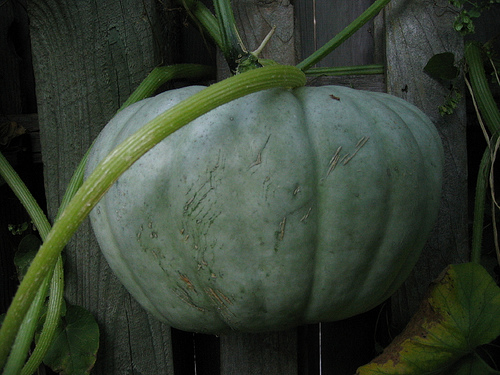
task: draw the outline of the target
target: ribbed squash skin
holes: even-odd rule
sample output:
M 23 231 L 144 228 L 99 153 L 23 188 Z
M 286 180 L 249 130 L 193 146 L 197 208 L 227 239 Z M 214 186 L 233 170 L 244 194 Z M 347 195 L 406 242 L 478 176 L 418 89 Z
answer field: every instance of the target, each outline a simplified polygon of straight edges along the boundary
M 153 315 L 179 329 L 207 333 L 220 333 L 228 330 L 251 331 L 279 330 L 306 323 L 339 320 L 368 310 L 390 297 L 410 273 L 433 226 L 439 207 L 443 158 L 440 137 L 430 120 L 414 106 L 393 96 L 334 86 L 306 87 L 293 90 L 274 89 L 256 93 L 217 108 L 171 135 L 144 156 L 122 175 L 92 212 L 92 225 L 101 248 L 112 269 L 134 297 Z M 167 92 L 140 102 L 119 113 L 104 129 L 94 146 L 87 165 L 87 173 L 119 143 L 152 118 L 203 88 L 194 86 Z

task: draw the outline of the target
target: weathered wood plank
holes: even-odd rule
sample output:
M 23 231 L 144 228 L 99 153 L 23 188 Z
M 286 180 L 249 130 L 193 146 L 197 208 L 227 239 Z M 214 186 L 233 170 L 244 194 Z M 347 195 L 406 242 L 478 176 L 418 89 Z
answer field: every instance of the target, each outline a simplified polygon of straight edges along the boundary
M 440 131 L 445 151 L 445 168 L 441 210 L 433 233 L 415 269 L 407 282 L 393 298 L 393 323 L 398 331 L 404 326 L 422 298 L 430 282 L 450 263 L 468 260 L 467 207 L 466 124 L 464 103 L 462 102 L 453 115 L 444 117 L 439 115 L 438 106 L 443 103 L 448 92 L 448 86 L 431 78 L 422 71 L 429 58 L 435 54 L 447 51 L 453 52 L 459 60 L 463 54 L 463 39 L 452 28 L 454 13 L 444 11 L 449 2 L 445 0 L 429 2 L 424 0 L 394 0 L 389 3 L 385 16 L 386 22 L 387 89 L 389 93 L 403 98 L 419 107 L 428 115 Z
M 157 48 L 156 38 L 161 36 L 161 46 L 169 46 L 170 41 L 167 29 L 160 27 L 154 0 L 133 0 L 91 1 L 79 2 L 59 0 L 31 0 L 28 5 L 30 18 L 42 148 L 49 213 L 53 219 L 66 187 L 77 164 L 101 129 L 132 91 L 153 67 L 162 61 L 168 62 L 169 58 Z M 169 327 L 160 323 L 144 311 L 129 295 L 111 272 L 99 250 L 89 226 L 86 222 L 73 238 L 66 250 L 66 297 L 69 302 L 83 306 L 93 313 L 101 329 L 101 340 L 94 374 L 172 374 L 172 368 Z
M 315 1 L 307 0 L 296 0 L 296 6 L 299 23 L 301 51 L 302 57 L 307 57 L 337 34 L 372 4 L 372 0 L 347 1 L 341 0 Z M 375 58 L 375 51 L 376 45 L 373 32 L 373 22 L 369 22 L 338 48 L 317 65 L 322 67 L 335 66 L 346 66 L 379 63 Z
M 244 334 L 238 333 L 226 334 L 221 336 L 221 375 L 252 375 L 256 374 L 267 375 L 285 374 L 290 375 L 298 374 L 297 353 L 297 330 L 293 329 L 288 331 L 257 334 Z
M 351 75 L 347 76 L 313 77 L 308 78 L 307 83 L 308 86 L 315 86 L 334 85 L 345 86 L 360 90 L 374 91 L 379 92 L 386 92 L 385 79 L 385 75 L 381 74 L 377 74 L 375 75 Z
M 36 111 L 36 107 L 33 72 L 31 66 L 31 52 L 29 38 L 29 23 L 25 8 L 26 0 L 19 1 L 9 1 L 1 3 L 0 12 L 0 115 L 31 113 Z

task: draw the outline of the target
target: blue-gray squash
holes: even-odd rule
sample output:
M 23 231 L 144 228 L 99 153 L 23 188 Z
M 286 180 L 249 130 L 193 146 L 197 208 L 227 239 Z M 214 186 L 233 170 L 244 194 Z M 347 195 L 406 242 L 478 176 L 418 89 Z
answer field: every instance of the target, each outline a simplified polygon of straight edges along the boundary
M 335 86 L 273 89 L 252 94 L 217 108 L 175 132 L 147 153 L 119 178 L 91 213 L 91 222 L 100 246 L 113 271 L 142 306 L 158 318 L 179 329 L 207 333 L 219 333 L 230 330 L 251 331 L 279 330 L 306 323 L 339 320 L 367 311 L 391 296 L 409 275 L 434 224 L 438 212 L 442 180 L 443 151 L 440 138 L 433 124 L 419 109 L 396 97 Z M 201 90 L 199 85 L 166 92 L 139 102 L 116 115 L 99 135 L 88 159 L 87 174 L 116 146 L 148 121 L 175 104 Z

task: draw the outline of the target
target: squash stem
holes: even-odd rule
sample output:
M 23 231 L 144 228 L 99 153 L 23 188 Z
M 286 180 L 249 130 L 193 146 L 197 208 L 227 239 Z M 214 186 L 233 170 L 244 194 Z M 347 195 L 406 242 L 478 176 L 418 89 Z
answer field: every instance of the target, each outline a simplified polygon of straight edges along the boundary
M 480 45 L 474 42 L 469 42 L 466 46 L 465 51 L 465 55 L 471 87 L 477 101 L 477 105 L 487 127 L 493 135 L 500 133 L 500 112 L 490 89 L 484 68 Z
M 223 43 L 219 26 L 218 20 L 212 13 L 201 1 L 197 0 L 176 0 L 182 5 L 183 5 L 191 19 L 202 29 L 208 32 L 211 37 L 217 46 L 222 50 Z
M 138 87 L 123 104 L 118 111 L 120 111 L 132 104 L 143 99 L 151 96 L 165 83 L 173 79 L 184 78 L 196 79 L 208 77 L 215 75 L 215 68 L 210 66 L 194 64 L 177 64 L 175 65 L 156 67 L 141 83 Z
M 307 69 L 304 73 L 309 77 L 330 76 L 358 75 L 368 75 L 383 74 L 385 69 L 384 65 L 374 64 L 372 65 L 351 66 L 316 68 L 311 68 Z
M 189 122 L 223 104 L 251 93 L 275 87 L 296 87 L 305 85 L 305 76 L 300 70 L 289 66 L 272 65 L 237 75 L 210 86 L 166 111 L 148 123 L 116 148 L 97 166 L 95 170 L 83 184 L 58 218 L 31 264 L 10 306 L 0 330 L 0 368 L 4 365 L 8 353 L 22 320 L 37 292 L 38 286 L 51 270 L 63 248 L 88 214 L 109 188 L 124 171 L 145 153 L 164 138 Z
M 21 371 L 21 375 L 30 375 L 36 372 L 36 370 L 42 362 L 53 341 L 59 321 L 63 304 L 64 286 L 64 274 L 62 258 L 63 257 L 59 256 L 53 272 L 50 288 L 50 293 L 47 305 L 47 311 L 44 324 L 36 345 L 31 355 Z
M 489 183 L 489 177 L 491 172 L 492 158 L 494 154 L 493 149 L 500 134 L 500 112 L 489 87 L 484 68 L 480 45 L 474 42 L 470 42 L 466 44 L 465 53 L 465 57 L 468 69 L 469 81 L 466 81 L 473 100 L 480 123 L 484 120 L 485 126 L 491 134 L 491 139 L 487 138 L 488 146 L 482 158 L 479 169 L 476 185 L 473 229 L 471 247 L 471 260 L 479 264 L 481 257 L 483 228 L 486 194 L 488 187 L 492 188 Z M 500 263 L 500 255 L 497 248 L 497 255 Z
M 337 35 L 311 55 L 297 65 L 297 68 L 305 71 L 316 64 L 329 54 L 370 20 L 378 14 L 391 0 L 377 0 L 357 18 Z
M 234 73 L 237 71 L 238 63 L 243 57 L 249 54 L 244 46 L 236 26 L 236 23 L 233 12 L 231 7 L 230 0 L 213 0 L 214 8 L 219 24 L 219 28 L 221 33 L 222 43 L 222 51 L 231 71 Z
M 45 354 L 54 335 L 60 313 L 60 307 L 62 304 L 62 290 L 63 286 L 62 263 L 59 255 L 59 261 L 61 269 L 57 269 L 53 276 L 49 273 L 38 288 L 37 295 L 30 307 L 26 316 L 20 318 L 23 322 L 16 337 L 15 343 L 10 354 L 9 359 L 3 373 L 18 373 L 22 366 L 27 356 L 37 325 L 40 313 L 45 302 L 45 298 L 49 285 L 49 278 L 52 277 L 51 287 L 51 295 L 47 313 L 46 323 L 42 332 L 42 334 L 48 343 L 47 345 L 37 345 L 34 351 L 35 359 L 31 360 L 33 370 L 30 374 L 39 366 Z M 0 152 L 0 173 L 23 205 L 37 228 L 43 241 L 46 238 L 50 230 L 50 223 L 40 207 L 24 183 L 19 176 Z M 53 291 L 58 291 L 54 296 Z
M 489 146 L 483 154 L 480 164 L 476 182 L 475 198 L 474 203 L 474 215 L 472 231 L 471 250 L 471 261 L 479 264 L 481 259 L 482 245 L 483 231 L 486 195 L 488 188 L 488 180 L 491 164 L 491 152 Z

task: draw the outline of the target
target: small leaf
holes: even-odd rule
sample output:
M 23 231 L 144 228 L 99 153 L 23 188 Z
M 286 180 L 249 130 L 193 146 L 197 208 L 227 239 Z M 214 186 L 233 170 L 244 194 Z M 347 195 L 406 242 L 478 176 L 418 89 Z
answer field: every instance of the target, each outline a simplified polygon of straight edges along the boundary
M 41 244 L 41 241 L 36 235 L 30 234 L 22 238 L 19 244 L 16 252 L 14 258 L 14 263 L 16 267 L 19 280 L 22 280 L 25 274 L 37 252 Z
M 425 72 L 435 79 L 452 80 L 457 77 L 459 73 L 459 69 L 454 65 L 455 59 L 454 54 L 450 52 L 445 52 L 432 56 L 424 68 Z
M 99 346 L 99 328 L 94 318 L 88 311 L 81 307 L 67 304 L 66 315 L 62 318 L 56 333 L 56 337 L 44 359 L 44 363 L 50 367 L 53 371 L 66 375 L 77 374 L 89 374 L 95 363 L 97 350 Z
M 462 358 L 474 352 L 475 348 L 488 343 L 500 335 L 500 289 L 484 268 L 474 263 L 450 265 L 437 280 L 431 285 L 428 296 L 424 301 L 405 329 L 384 351 L 381 355 L 368 364 L 359 368 L 356 375 L 380 374 L 403 374 L 407 375 L 440 374 Z M 452 374 L 448 370 L 445 374 Z

